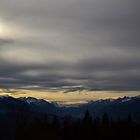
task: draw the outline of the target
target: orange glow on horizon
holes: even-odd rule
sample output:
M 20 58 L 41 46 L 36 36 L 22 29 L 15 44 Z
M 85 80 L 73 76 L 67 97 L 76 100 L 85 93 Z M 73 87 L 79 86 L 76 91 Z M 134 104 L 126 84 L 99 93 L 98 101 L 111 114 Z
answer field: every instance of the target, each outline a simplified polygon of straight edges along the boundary
M 85 103 L 92 100 L 105 99 L 110 98 L 115 99 L 120 97 L 129 96 L 136 96 L 140 95 L 140 92 L 138 91 L 130 91 L 124 92 L 118 91 L 87 91 L 79 93 L 80 92 L 74 92 L 64 93 L 61 91 L 54 92 L 44 91 L 33 91 L 27 90 L 11 91 L 6 92 L 6 91 L 1 89 L 0 92 L 0 96 L 4 96 L 6 95 L 11 96 L 15 98 L 24 97 L 34 97 L 38 99 L 44 99 L 48 101 L 52 102 L 56 101 L 66 105 L 71 104 L 76 104 Z

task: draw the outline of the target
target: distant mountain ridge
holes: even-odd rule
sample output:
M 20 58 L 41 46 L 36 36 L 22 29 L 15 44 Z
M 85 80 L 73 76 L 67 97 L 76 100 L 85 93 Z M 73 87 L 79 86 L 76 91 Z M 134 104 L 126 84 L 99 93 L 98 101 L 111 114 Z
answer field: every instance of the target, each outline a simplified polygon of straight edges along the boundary
M 95 117 L 99 117 L 106 113 L 112 118 L 125 118 L 129 115 L 133 115 L 131 116 L 136 119 L 140 119 L 140 96 L 132 97 L 127 97 L 115 99 L 107 99 L 103 100 L 91 101 L 89 103 L 80 105 L 76 107 L 75 106 L 71 106 L 67 107 L 68 106 L 59 107 L 57 103 L 51 103 L 47 101 L 42 99 L 38 99 L 30 97 L 27 97 L 15 99 L 15 98 L 8 96 L 1 96 L 0 99 L 0 117 L 1 117 L 10 113 L 15 114 L 13 113 L 17 113 L 28 114 L 26 113 L 33 114 L 41 114 L 45 115 L 52 116 L 56 115 L 62 117 L 68 115 L 75 117 L 83 117 L 86 110 L 89 110 L 90 114 Z
M 108 99 L 104 100 L 90 101 L 88 104 L 82 105 L 77 108 L 72 108 L 74 107 L 69 108 L 70 113 L 72 114 L 72 113 L 76 115 L 74 116 L 78 116 L 83 115 L 83 111 L 89 110 L 89 111 L 93 116 L 97 117 L 101 116 L 105 113 L 107 113 L 110 117 L 115 118 L 125 118 L 129 115 L 132 115 L 135 119 L 139 119 L 140 117 L 140 96 L 136 96 L 138 97 L 127 97 L 115 99 Z

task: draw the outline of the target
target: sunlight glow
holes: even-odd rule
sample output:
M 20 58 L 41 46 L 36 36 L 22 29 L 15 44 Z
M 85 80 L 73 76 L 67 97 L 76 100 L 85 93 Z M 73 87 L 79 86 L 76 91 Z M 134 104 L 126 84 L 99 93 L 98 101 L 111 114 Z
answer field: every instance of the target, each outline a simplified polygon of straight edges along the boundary
M 4 28 L 2 24 L 0 22 L 0 34 L 3 34 L 4 30 Z
M 0 18 L 0 37 L 6 39 L 7 38 L 11 38 L 11 34 L 12 36 L 14 34 L 15 36 L 16 28 L 12 25 L 8 24 L 5 20 L 1 20 Z
M 138 91 L 89 91 L 80 93 L 78 92 L 73 92 L 65 93 L 61 91 L 54 92 L 48 91 L 44 91 L 20 90 L 8 90 L 8 91 L 4 89 L 0 89 L 0 96 L 6 96 L 4 95 L 15 97 L 13 98 L 26 97 L 34 97 L 38 99 L 44 99 L 50 102 L 52 102 L 56 101 L 60 103 L 61 104 L 66 104 L 64 105 L 73 104 L 82 104 L 92 100 L 106 99 L 110 98 L 112 99 L 116 99 L 120 97 L 123 98 L 121 97 L 127 96 L 131 97 L 140 95 L 140 92 Z

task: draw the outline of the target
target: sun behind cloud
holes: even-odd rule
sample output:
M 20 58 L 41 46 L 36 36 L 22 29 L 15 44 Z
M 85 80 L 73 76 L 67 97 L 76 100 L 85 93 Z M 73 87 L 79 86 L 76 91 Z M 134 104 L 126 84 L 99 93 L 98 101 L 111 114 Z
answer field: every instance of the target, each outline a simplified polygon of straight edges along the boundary
M 2 19 L 0 19 L 0 38 L 5 39 L 13 38 L 13 34 L 15 36 L 17 36 L 18 32 L 17 34 L 17 27 L 11 24 L 6 20 Z
M 1 35 L 4 31 L 4 28 L 2 24 L 0 24 L 0 33 Z
M 4 38 L 8 36 L 9 35 L 9 31 L 8 33 L 9 29 L 8 26 L 2 21 L 0 21 L 0 38 Z

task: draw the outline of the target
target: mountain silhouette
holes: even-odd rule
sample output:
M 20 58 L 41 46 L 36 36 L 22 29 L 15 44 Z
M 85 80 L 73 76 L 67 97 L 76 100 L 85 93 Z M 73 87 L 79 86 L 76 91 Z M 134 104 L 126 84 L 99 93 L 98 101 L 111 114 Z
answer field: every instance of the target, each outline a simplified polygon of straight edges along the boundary
M 65 106 L 61 107 L 57 105 L 55 104 L 57 103 L 51 103 L 47 101 L 42 99 L 38 99 L 30 97 L 20 98 L 16 99 L 12 97 L 8 96 L 4 96 L 0 97 L 0 108 L 1 108 L 0 112 L 0 116 L 3 115 L 9 114 L 10 113 L 14 114 L 14 112 L 18 112 L 28 114 L 26 113 L 42 114 L 50 116 L 54 116 L 54 115 L 62 117 L 67 115 L 74 117 L 83 117 L 84 114 L 86 110 L 89 110 L 90 114 L 95 117 L 101 116 L 105 113 L 107 113 L 110 117 L 115 119 L 120 118 L 125 118 L 129 115 L 131 114 L 134 119 L 139 119 L 140 117 L 140 96 L 134 97 L 127 97 L 115 99 L 108 99 L 104 100 L 90 101 L 89 103 L 75 106 Z

